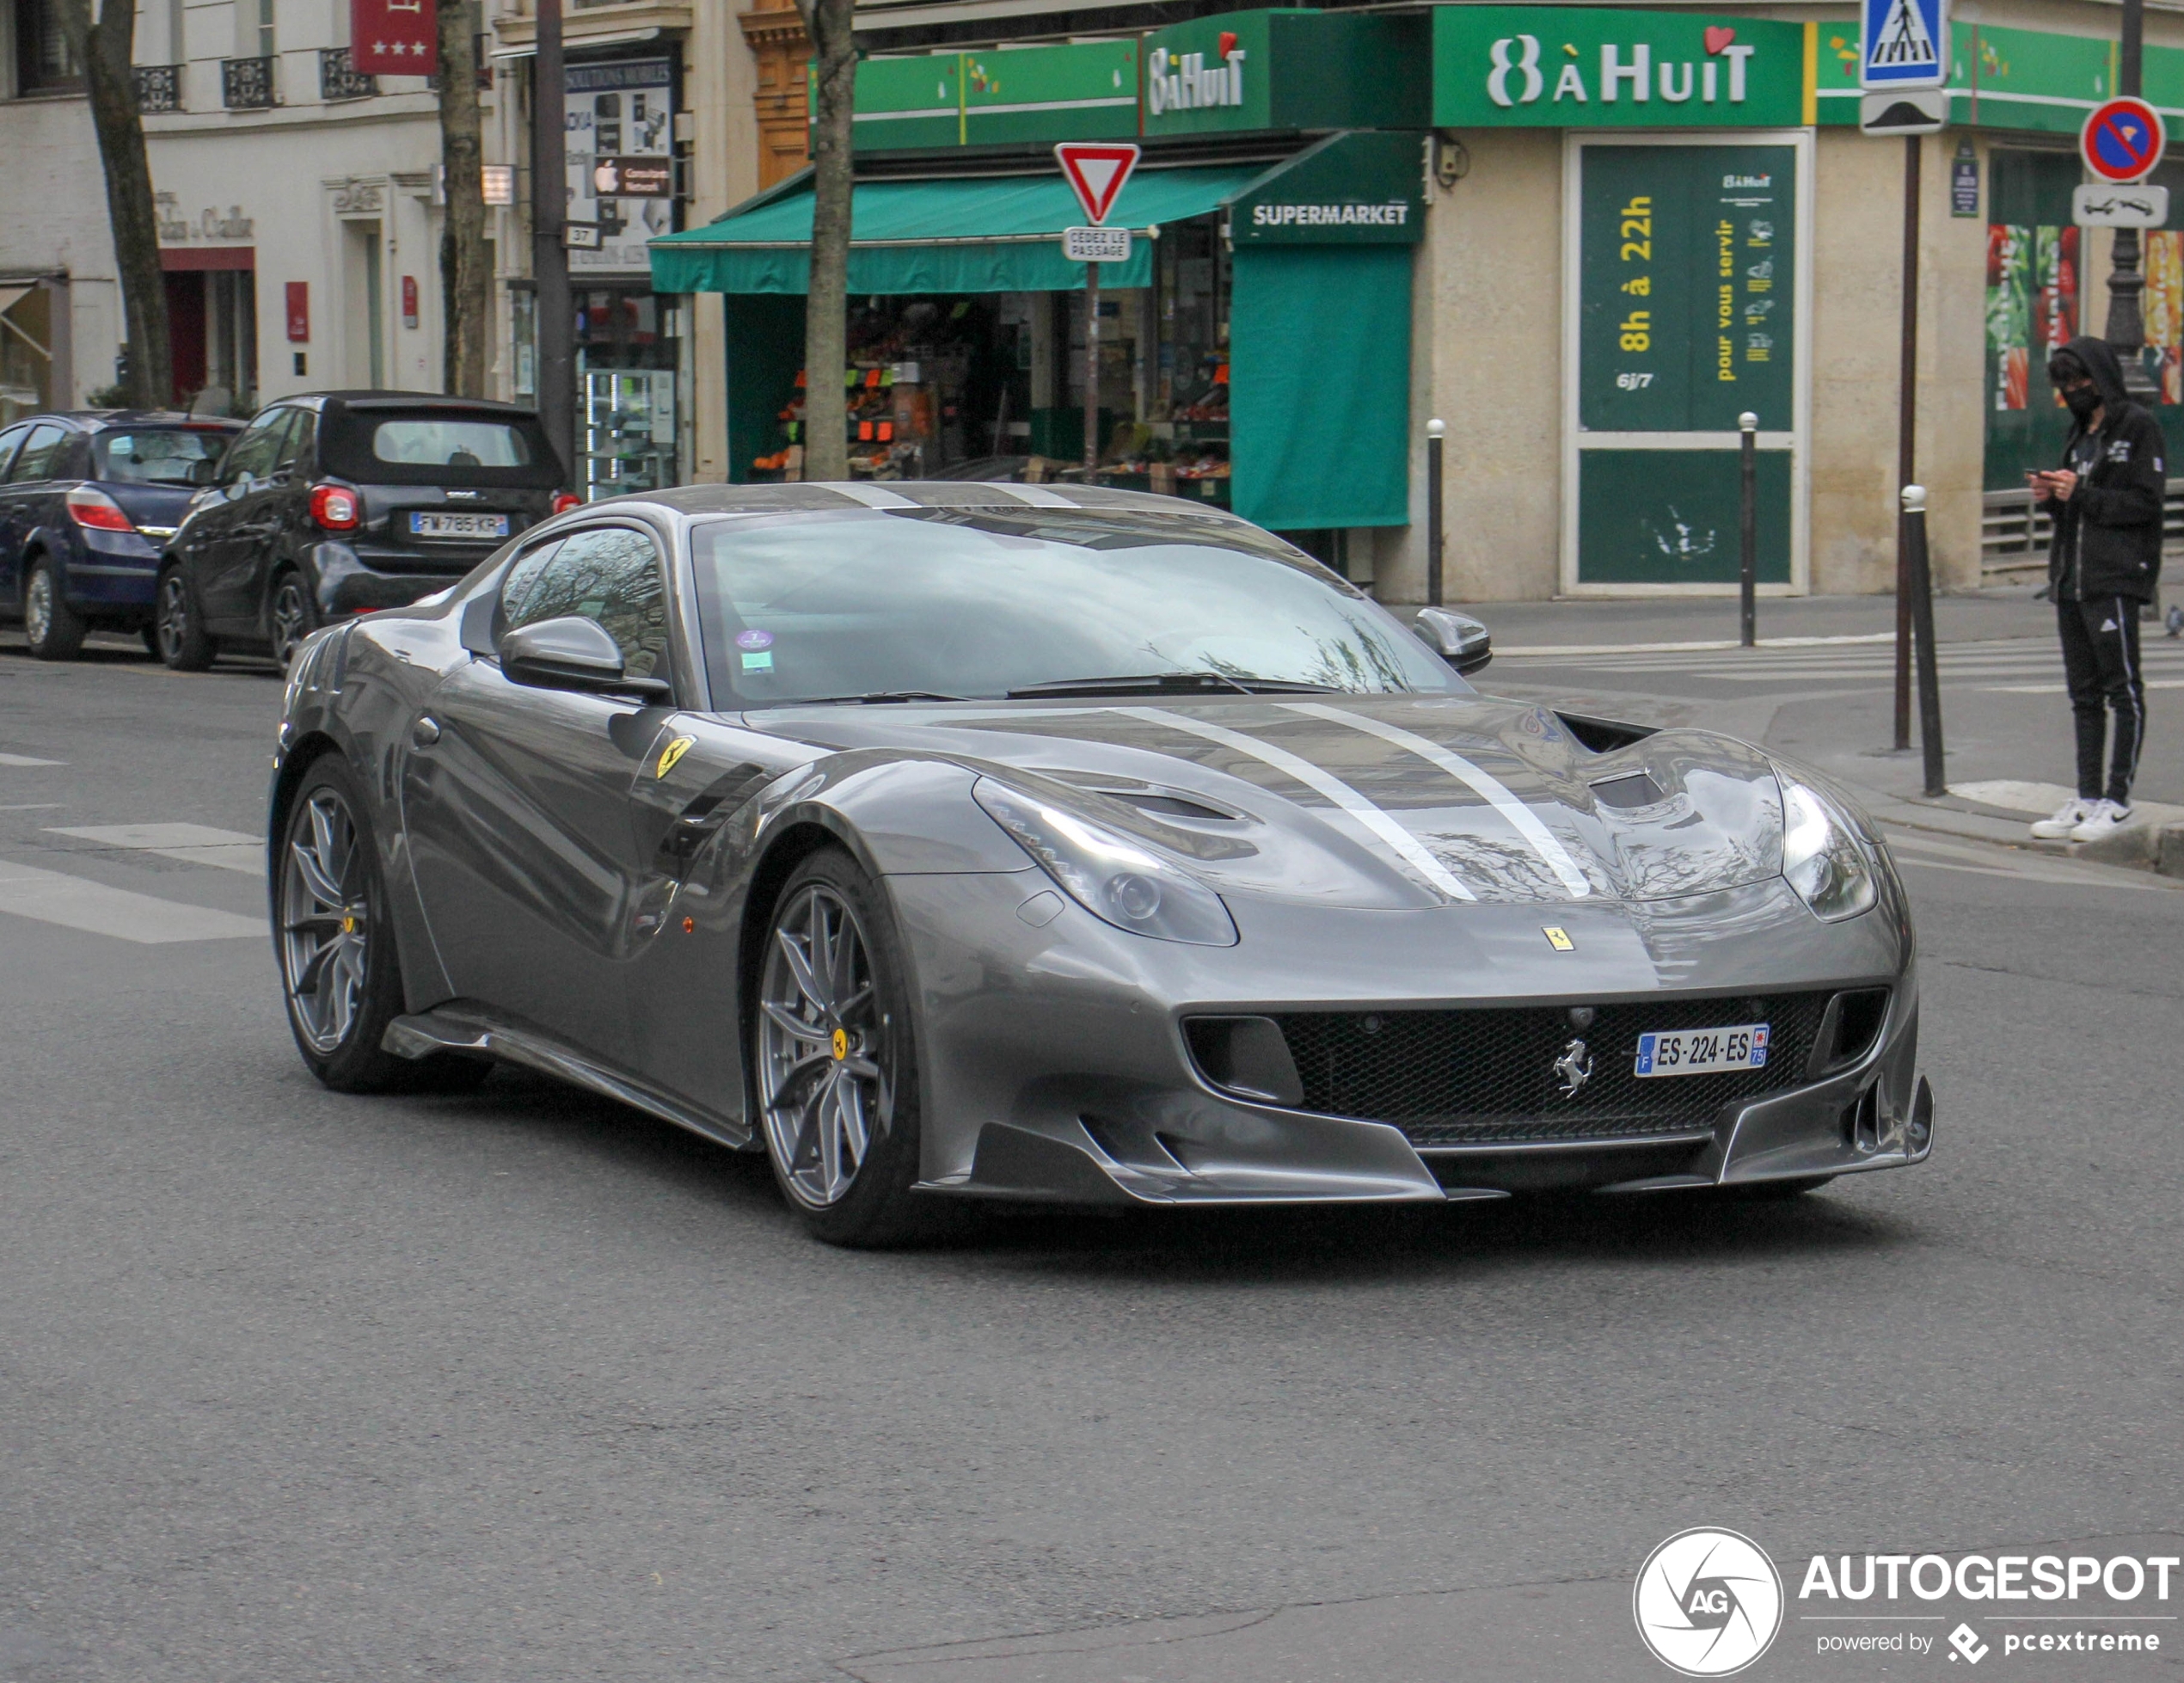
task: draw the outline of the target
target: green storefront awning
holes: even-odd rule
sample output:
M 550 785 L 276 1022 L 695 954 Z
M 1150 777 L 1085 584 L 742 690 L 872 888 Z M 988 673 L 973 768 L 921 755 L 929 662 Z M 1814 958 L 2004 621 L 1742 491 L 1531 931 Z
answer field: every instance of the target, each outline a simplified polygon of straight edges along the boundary
M 855 188 L 848 290 L 853 294 L 916 294 L 1073 290 L 1084 285 L 1085 266 L 1061 256 L 1060 231 L 1084 219 L 1072 191 L 1058 172 L 1051 175 L 859 183 Z M 813 200 L 808 192 L 774 200 L 711 224 L 650 242 L 654 289 L 659 292 L 803 293 L 807 290 Z M 1140 169 L 1126 184 L 1107 224 L 1138 230 L 1210 212 L 1265 173 L 1264 164 Z M 1104 266 L 1103 285 L 1140 288 L 1150 283 L 1151 242 L 1139 238 L 1128 261 Z

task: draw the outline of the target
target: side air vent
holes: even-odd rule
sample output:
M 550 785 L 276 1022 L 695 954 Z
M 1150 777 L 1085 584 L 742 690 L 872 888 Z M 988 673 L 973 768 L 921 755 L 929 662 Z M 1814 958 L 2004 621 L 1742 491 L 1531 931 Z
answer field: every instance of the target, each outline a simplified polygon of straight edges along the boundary
M 1654 728 L 1559 711 L 1555 715 L 1580 744 L 1594 753 L 1604 753 L 1640 741 L 1656 733 Z
M 1209 1084 L 1247 1099 L 1291 1107 L 1302 1104 L 1305 1091 L 1281 1028 L 1269 1017 L 1197 1017 L 1186 1021 L 1185 1032 L 1193 1058 Z
M 1877 987 L 1837 993 L 1829 1003 L 1814 1047 L 1811 1073 L 1817 1076 L 1853 1066 L 1871 1052 L 1883 1029 L 1890 997 L 1890 989 Z

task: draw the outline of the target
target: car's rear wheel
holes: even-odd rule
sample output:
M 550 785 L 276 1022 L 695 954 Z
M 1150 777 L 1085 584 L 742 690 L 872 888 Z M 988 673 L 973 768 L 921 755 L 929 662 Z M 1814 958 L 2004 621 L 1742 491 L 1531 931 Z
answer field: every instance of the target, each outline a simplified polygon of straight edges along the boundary
M 85 621 L 67 604 L 58 572 L 49 557 L 41 556 L 34 560 L 25 587 L 23 611 L 26 638 L 33 657 L 45 660 L 73 660 L 80 652 L 87 630 Z
M 172 670 L 196 673 L 208 669 L 218 652 L 218 642 L 206 633 L 199 607 L 179 566 L 171 566 L 160 574 L 156 589 L 154 630 L 160 659 Z
M 268 615 L 274 659 L 285 669 L 305 638 L 319 625 L 315 605 L 300 574 L 292 568 L 285 570 L 277 577 L 271 593 Z
M 782 891 L 769 930 L 752 1034 L 752 1067 L 760 1125 L 776 1178 L 786 1197 L 816 1238 L 847 1246 L 899 1243 L 932 1232 L 937 1213 L 909 1189 L 918 1176 L 918 1084 L 905 978 L 889 915 L 873 881 L 844 851 L 827 848 L 801 863 Z
M 328 753 L 307 770 L 288 809 L 276 864 L 275 936 L 291 1031 L 305 1062 L 325 1085 L 344 1093 L 475 1084 L 491 1067 L 480 1060 L 444 1055 L 414 1063 L 383 1050 L 382 1041 L 390 1023 L 403 1009 L 399 955 L 376 848 L 359 788 L 340 757 Z

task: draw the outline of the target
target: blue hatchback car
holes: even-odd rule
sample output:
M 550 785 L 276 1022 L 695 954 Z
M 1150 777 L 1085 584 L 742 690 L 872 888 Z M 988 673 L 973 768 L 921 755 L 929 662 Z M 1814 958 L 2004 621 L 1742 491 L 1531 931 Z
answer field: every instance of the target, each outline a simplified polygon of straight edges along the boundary
M 199 488 L 212 481 L 218 463 L 242 423 L 218 418 L 150 411 L 87 411 L 33 415 L 0 430 L 0 616 L 21 620 L 33 655 L 47 660 L 73 659 L 91 628 L 141 631 L 155 654 L 151 630 L 159 556 Z

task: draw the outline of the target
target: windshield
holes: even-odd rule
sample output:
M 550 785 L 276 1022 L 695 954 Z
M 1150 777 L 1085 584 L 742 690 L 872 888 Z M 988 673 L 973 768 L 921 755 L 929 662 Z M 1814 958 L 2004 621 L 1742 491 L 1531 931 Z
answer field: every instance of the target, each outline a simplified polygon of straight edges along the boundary
M 696 584 L 715 705 L 755 707 L 867 695 L 994 698 L 1041 687 L 1202 673 L 1222 691 L 1261 682 L 1355 692 L 1463 692 L 1469 686 L 1386 612 L 1319 564 L 1262 531 L 1181 516 L 1105 511 L 911 509 L 729 519 L 701 525 L 691 537 Z
M 187 486 L 199 482 L 193 476 L 193 464 L 218 460 L 234 434 L 233 429 L 180 427 L 103 433 L 97 436 L 98 469 L 95 476 L 101 481 Z

